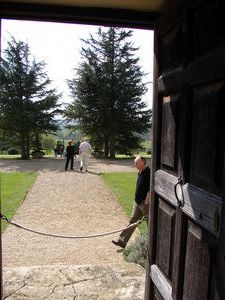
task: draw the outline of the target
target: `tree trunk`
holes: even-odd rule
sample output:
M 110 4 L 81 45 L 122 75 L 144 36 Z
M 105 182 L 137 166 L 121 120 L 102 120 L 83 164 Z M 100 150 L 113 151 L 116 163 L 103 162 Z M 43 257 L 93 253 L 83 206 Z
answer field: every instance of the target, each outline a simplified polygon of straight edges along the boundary
M 24 159 L 29 159 L 29 146 L 28 142 L 27 135 L 21 134 L 20 142 L 21 148 L 21 158 Z
M 110 146 L 109 144 L 110 150 L 110 158 L 115 158 L 115 139 L 114 135 L 110 137 Z
M 27 154 L 27 148 L 25 143 L 21 142 L 21 158 L 24 159 L 28 159 L 29 157 Z
M 26 136 L 26 145 L 27 159 L 31 158 L 30 157 L 30 141 L 29 134 L 27 131 Z
M 104 144 L 104 154 L 105 158 L 108 158 L 109 154 L 109 145 L 108 140 L 106 137 Z

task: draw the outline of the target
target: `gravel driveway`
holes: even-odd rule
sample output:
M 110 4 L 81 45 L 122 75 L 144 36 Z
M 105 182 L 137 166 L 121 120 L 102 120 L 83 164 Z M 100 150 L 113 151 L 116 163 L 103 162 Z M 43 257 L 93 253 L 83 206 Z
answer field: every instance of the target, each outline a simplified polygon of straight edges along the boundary
M 65 159 L 41 159 L 43 160 L 22 161 L 16 160 L 6 161 L 2 160 L 0 163 L 0 170 L 5 171 L 23 171 L 27 172 L 38 171 L 39 174 L 35 183 L 29 192 L 13 219 L 16 222 L 33 229 L 45 232 L 68 235 L 84 235 L 106 232 L 122 228 L 127 224 L 128 218 L 122 210 L 115 197 L 105 185 L 98 174 L 102 172 L 125 171 L 135 171 L 130 160 L 121 161 L 119 164 L 114 161 L 108 162 L 92 159 L 89 166 L 89 172 L 83 173 L 76 170 L 80 169 L 78 159 L 75 164 L 75 171 L 64 172 Z M 54 238 L 38 235 L 24 231 L 10 225 L 3 235 L 3 266 L 11 266 L 52 265 L 56 264 L 69 265 L 116 263 L 123 261 L 122 254 L 117 252 L 111 241 L 116 235 L 97 238 L 77 240 Z

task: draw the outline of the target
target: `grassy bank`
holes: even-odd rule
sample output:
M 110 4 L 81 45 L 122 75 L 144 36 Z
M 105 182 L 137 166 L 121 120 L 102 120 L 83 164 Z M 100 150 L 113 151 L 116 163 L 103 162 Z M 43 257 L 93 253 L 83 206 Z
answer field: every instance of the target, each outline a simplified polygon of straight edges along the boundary
M 35 180 L 37 176 L 37 173 L 24 173 L 20 172 L 10 173 L 2 173 L 4 172 L 0 173 L 0 188 L 1 208 L 1 212 L 9 218 L 12 218 L 18 208 L 25 197 L 27 192 L 31 187 Z M 2 222 L 2 231 L 6 230 L 7 225 L 6 221 Z

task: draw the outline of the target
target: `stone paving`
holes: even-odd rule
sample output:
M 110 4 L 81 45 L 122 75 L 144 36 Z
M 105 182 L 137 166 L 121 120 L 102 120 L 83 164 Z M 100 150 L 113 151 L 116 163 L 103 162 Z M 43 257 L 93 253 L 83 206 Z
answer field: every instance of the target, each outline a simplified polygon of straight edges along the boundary
M 124 300 L 139 300 L 143 299 L 144 279 L 143 269 L 139 266 L 130 264 L 126 268 L 126 264 L 123 264 L 115 266 L 111 265 L 101 266 L 86 265 L 78 266 L 62 266 L 24 267 L 8 268 L 4 269 L 4 274 L 5 278 L 4 283 L 4 299 L 12 300 L 10 299 L 31 299 L 35 300 L 44 299 L 66 299 L 93 300 L 97 299 L 106 300 L 115 300 L 119 299 Z

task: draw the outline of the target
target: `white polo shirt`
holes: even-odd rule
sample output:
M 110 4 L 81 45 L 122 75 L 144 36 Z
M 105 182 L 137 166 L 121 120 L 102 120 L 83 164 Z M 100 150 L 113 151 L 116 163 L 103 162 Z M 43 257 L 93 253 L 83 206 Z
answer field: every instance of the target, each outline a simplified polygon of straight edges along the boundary
M 87 142 L 82 142 L 79 147 L 80 153 L 85 152 L 83 153 L 88 153 L 91 149 L 91 145 Z

